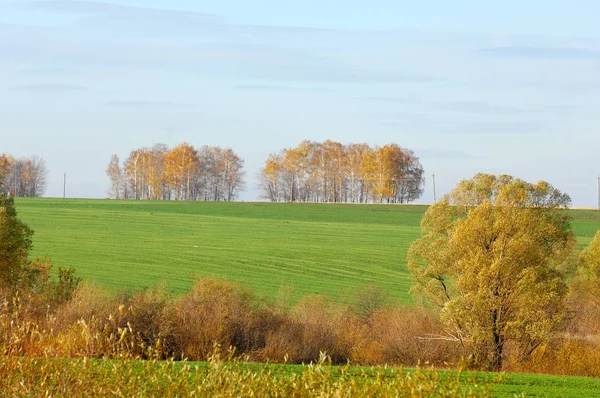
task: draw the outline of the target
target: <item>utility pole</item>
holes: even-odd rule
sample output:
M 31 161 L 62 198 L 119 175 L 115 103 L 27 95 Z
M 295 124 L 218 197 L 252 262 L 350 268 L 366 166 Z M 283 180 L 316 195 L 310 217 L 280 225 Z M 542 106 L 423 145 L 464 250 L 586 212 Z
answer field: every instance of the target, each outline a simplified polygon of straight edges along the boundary
M 435 174 L 432 174 L 433 184 L 434 203 L 437 202 L 436 187 L 435 178 Z M 599 185 L 600 183 L 600 177 L 599 179 Z
M 66 173 L 64 173 L 63 188 L 63 199 L 67 198 L 66 197 Z
M 600 175 L 598 178 L 598 209 L 600 212 Z

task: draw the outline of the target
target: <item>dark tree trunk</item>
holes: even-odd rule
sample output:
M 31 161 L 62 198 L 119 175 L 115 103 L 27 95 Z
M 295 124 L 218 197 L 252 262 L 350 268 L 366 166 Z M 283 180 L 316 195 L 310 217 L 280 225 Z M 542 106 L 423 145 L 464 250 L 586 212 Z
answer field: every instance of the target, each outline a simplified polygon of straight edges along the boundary
M 494 309 L 492 312 L 492 326 L 493 346 L 492 357 L 490 366 L 492 370 L 497 371 L 501 371 L 502 367 L 503 341 L 499 328 L 498 323 L 498 310 Z

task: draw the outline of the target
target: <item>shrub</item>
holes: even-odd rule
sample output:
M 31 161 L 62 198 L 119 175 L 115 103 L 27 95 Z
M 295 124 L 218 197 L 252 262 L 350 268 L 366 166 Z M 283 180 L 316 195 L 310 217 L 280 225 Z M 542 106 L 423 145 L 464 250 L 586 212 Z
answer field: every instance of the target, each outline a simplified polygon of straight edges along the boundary
M 173 340 L 180 357 L 189 359 L 200 360 L 206 359 L 210 354 L 215 343 L 225 347 L 233 347 L 239 352 L 245 352 L 252 348 L 252 338 L 250 338 L 249 328 L 252 323 L 254 300 L 250 292 L 236 284 L 212 279 L 205 279 L 197 281 L 190 292 L 174 303 L 172 314 L 173 320 Z
M 339 313 L 339 309 L 331 303 L 325 296 L 310 296 L 300 300 L 292 310 L 289 316 L 280 323 L 279 327 L 268 334 L 265 346 L 261 353 L 262 357 L 277 361 L 286 361 L 292 363 L 307 363 L 317 361 L 321 353 L 324 352 L 331 357 L 334 363 L 346 363 L 348 356 L 346 351 L 340 343 L 338 323 L 341 319 Z
M 525 361 L 518 361 L 516 356 L 512 358 L 507 367 L 507 371 L 515 372 L 540 373 L 566 375 L 573 375 L 593 377 L 600 377 L 600 351 L 598 345 L 584 339 L 568 336 L 557 338 L 540 347 Z
M 82 278 L 75 276 L 75 270 L 71 268 L 64 269 L 59 266 L 58 271 L 57 280 L 51 281 L 49 283 L 47 296 L 50 300 L 57 305 L 70 301 L 81 284 Z

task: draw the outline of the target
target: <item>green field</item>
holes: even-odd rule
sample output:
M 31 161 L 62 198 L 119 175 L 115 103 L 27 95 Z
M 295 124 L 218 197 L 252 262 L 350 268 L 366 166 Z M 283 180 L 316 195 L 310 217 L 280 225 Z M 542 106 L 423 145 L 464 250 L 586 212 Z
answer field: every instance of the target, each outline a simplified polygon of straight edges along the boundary
M 408 246 L 419 234 L 419 223 L 426 206 L 400 205 L 356 205 L 129 201 L 99 200 L 19 199 L 16 203 L 19 217 L 35 230 L 33 256 L 49 255 L 56 266 L 74 267 L 83 278 L 114 290 L 129 291 L 155 286 L 164 281 L 171 292 L 181 294 L 187 291 L 196 277 L 212 276 L 242 282 L 258 295 L 272 297 L 283 287 L 292 287 L 293 297 L 298 298 L 310 294 L 323 294 L 339 298 L 371 283 L 379 285 L 395 299 L 410 303 L 409 289 L 411 282 L 405 266 Z M 587 244 L 600 226 L 600 212 L 573 210 L 573 227 L 581 244 Z

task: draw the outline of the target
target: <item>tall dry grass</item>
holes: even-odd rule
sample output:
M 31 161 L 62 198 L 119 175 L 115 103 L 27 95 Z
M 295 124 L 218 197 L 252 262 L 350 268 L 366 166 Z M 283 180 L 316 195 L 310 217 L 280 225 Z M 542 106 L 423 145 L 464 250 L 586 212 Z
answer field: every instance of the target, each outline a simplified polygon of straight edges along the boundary
M 218 352 L 208 357 L 205 365 L 168 361 L 79 360 L 47 359 L 20 357 L 0 357 L 0 396 L 57 396 L 82 397 L 87 396 L 104 397 L 190 396 L 230 397 L 247 396 L 274 397 L 406 397 L 485 397 L 490 395 L 490 386 L 495 382 L 464 377 L 459 373 L 452 375 L 442 375 L 434 370 L 364 369 L 357 371 L 348 366 L 334 368 L 323 354 L 316 363 L 292 371 L 278 366 L 253 365 L 231 356 L 221 356 Z

